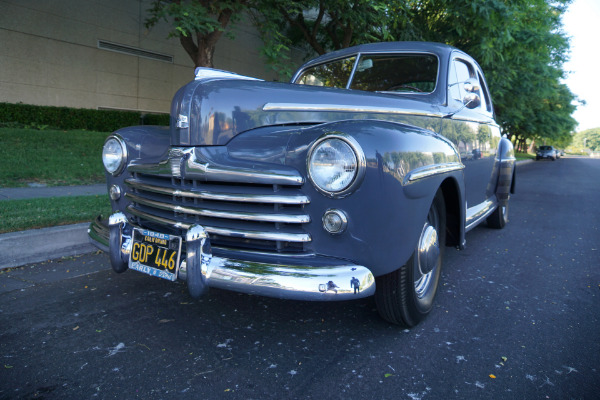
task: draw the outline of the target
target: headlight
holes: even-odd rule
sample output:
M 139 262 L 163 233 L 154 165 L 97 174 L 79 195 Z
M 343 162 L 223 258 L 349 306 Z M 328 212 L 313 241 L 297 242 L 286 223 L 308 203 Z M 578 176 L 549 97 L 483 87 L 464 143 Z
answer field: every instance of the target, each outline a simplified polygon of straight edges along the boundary
M 115 175 L 121 172 L 127 160 L 126 146 L 121 139 L 115 136 L 110 136 L 106 141 L 103 148 L 102 158 L 105 169 L 111 174 Z
M 340 197 L 350 192 L 354 187 L 360 183 L 364 173 L 365 158 L 363 153 L 357 142 L 351 137 L 338 134 L 328 134 L 317 141 L 313 146 L 309 153 L 308 160 L 308 173 L 311 180 L 317 189 L 332 197 Z

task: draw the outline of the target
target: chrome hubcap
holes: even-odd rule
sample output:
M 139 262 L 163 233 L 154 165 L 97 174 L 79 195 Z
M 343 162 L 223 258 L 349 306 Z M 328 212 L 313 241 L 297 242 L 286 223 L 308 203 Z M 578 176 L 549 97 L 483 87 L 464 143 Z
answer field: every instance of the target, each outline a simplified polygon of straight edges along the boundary
M 424 227 L 419 241 L 418 250 L 417 264 L 415 270 L 415 291 L 418 298 L 422 298 L 426 295 L 431 284 L 433 275 L 439 259 L 440 251 L 437 231 L 434 226 L 427 224 Z

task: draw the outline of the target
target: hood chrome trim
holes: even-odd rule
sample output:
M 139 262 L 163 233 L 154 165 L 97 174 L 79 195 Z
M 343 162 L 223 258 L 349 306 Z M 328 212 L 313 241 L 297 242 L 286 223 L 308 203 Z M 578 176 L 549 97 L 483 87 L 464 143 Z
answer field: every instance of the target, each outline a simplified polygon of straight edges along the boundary
M 357 105 L 327 104 L 292 103 L 266 103 L 263 107 L 262 111 L 280 111 L 284 112 L 293 111 L 310 111 L 333 112 L 378 113 L 419 116 L 436 117 L 441 117 L 443 114 L 428 112 L 421 110 L 412 110 L 404 108 L 385 107 Z

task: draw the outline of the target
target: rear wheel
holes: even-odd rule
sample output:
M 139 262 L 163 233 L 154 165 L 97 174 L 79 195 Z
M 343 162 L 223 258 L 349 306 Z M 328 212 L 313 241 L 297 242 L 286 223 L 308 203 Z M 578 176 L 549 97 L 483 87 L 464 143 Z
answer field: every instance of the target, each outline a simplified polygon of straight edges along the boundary
M 431 206 L 425 222 L 416 248 L 406 264 L 397 270 L 377 278 L 375 299 L 379 313 L 386 320 L 392 323 L 408 327 L 415 326 L 426 317 L 433 307 L 433 301 L 437 292 L 441 269 L 445 242 L 446 218 L 445 206 L 442 193 L 438 190 Z
M 486 220 L 489 227 L 496 229 L 501 229 L 505 226 L 508 221 L 508 202 L 504 205 L 499 205 L 493 213 Z

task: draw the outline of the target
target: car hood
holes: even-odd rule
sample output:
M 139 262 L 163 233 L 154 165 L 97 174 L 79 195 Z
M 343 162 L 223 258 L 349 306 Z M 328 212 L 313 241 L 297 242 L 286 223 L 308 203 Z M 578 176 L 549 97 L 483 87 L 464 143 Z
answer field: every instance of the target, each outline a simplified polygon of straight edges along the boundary
M 426 95 L 419 95 L 418 100 L 391 94 L 382 94 L 350 90 L 261 81 L 243 78 L 201 79 L 193 81 L 181 88 L 174 97 L 171 108 L 171 145 L 176 146 L 191 146 L 224 145 L 238 134 L 259 127 L 278 125 L 313 124 L 352 119 L 384 119 L 413 125 L 432 130 L 436 129 L 430 117 L 442 117 L 438 109 L 429 102 Z

